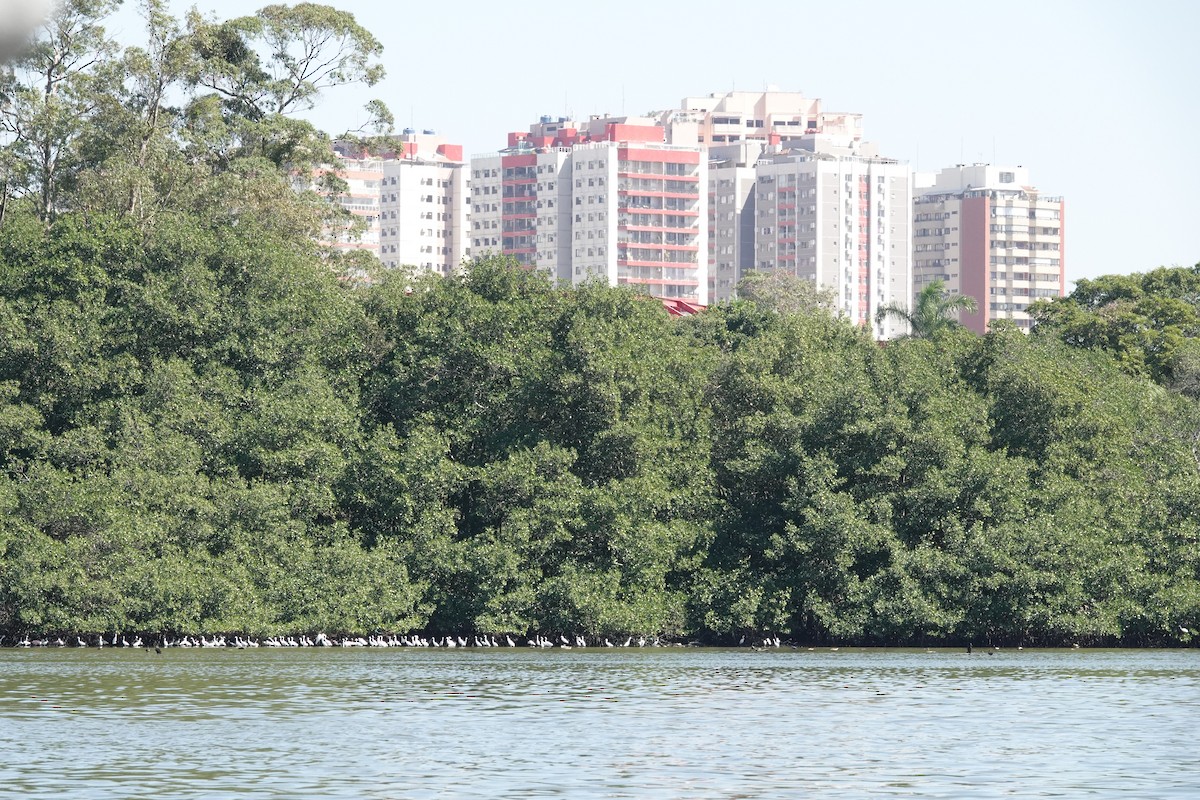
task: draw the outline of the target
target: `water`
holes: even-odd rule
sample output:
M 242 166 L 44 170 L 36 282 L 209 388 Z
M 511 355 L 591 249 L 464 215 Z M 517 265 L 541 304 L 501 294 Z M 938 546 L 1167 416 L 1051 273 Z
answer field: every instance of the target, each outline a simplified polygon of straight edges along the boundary
M 1008 651 L 968 656 L 956 651 L 827 649 L 771 652 L 684 649 L 532 651 L 371 649 L 102 651 L 52 648 L 0 651 L 0 797 L 113 798 L 458 798 L 462 797 L 667 798 L 806 797 L 833 791 L 849 797 L 1200 797 L 1200 651 Z

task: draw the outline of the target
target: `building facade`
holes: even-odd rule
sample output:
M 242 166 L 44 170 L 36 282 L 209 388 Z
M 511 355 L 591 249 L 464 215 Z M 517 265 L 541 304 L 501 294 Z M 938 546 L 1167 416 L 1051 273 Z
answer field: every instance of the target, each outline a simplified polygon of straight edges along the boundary
M 878 157 L 875 147 L 864 140 L 861 114 L 824 111 L 821 100 L 770 88 L 762 92 L 731 92 L 684 98 L 677 108 L 655 113 L 671 144 L 704 147 L 709 161 L 708 206 L 710 235 L 707 250 L 710 300 L 716 302 L 734 299 L 739 281 L 751 272 L 786 272 L 834 291 L 838 312 L 885 338 L 900 334 L 892 320 L 877 326 L 873 315 L 880 304 L 908 301 L 911 291 L 911 173 L 906 163 Z
M 1027 332 L 1033 323 L 1027 309 L 1037 299 L 1062 296 L 1065 290 L 1065 204 L 1062 197 L 1044 195 L 1030 183 L 1028 168 L 972 164 L 946 168 L 933 175 L 921 176 L 913 207 L 914 251 L 914 293 L 935 280 L 943 280 L 948 291 L 975 297 L 979 311 L 961 317 L 963 324 L 979 333 L 986 332 L 993 320 L 1006 319 Z
M 336 162 L 318 166 L 309 173 L 292 175 L 292 183 L 297 190 L 313 190 L 335 202 L 355 219 L 353 224 L 325 228 L 321 236 L 322 242 L 338 250 L 364 250 L 378 256 L 380 249 L 380 190 L 383 180 L 382 160 L 369 155 L 335 151 Z M 332 188 L 331 178 L 341 182 L 341 187 Z
M 875 315 L 880 306 L 895 303 L 907 304 L 912 296 L 911 183 L 909 166 L 896 160 L 795 150 L 765 152 L 756 166 L 754 270 L 762 272 L 784 272 L 813 282 L 819 287 L 833 290 L 836 310 L 855 324 L 872 330 L 877 339 L 890 339 L 905 332 L 895 320 L 875 321 Z
M 743 141 L 735 144 L 715 145 L 708 148 L 708 184 L 709 240 L 707 249 L 710 302 L 728 301 L 735 297 L 738 283 L 745 274 L 754 268 L 755 250 L 755 200 L 756 164 L 764 149 L 761 141 Z
M 656 112 L 655 116 L 666 132 L 668 143 L 685 146 L 698 145 L 710 147 L 747 141 L 759 141 L 765 144 L 814 149 L 804 142 L 817 134 L 852 141 L 862 141 L 862 114 L 824 111 L 820 98 L 809 98 L 798 92 L 780 91 L 773 87 L 761 92 L 735 91 L 683 98 L 677 108 Z
M 707 192 L 707 163 L 700 148 L 665 145 L 663 128 L 648 118 L 594 116 L 585 123 L 545 117 L 528 131 L 510 134 L 507 149 L 501 152 L 471 159 L 471 249 L 473 256 L 490 252 L 508 255 L 529 268 L 544 271 L 566 286 L 593 280 L 640 287 L 653 296 L 702 304 L 708 303 L 707 260 L 702 257 L 708 237 Z
M 460 267 L 468 255 L 469 242 L 468 231 L 469 196 L 467 191 L 468 171 L 460 145 L 452 144 L 428 130 L 420 133 L 408 128 L 395 141 L 397 148 L 381 161 L 379 257 L 385 268 L 414 267 L 419 271 L 448 275 Z

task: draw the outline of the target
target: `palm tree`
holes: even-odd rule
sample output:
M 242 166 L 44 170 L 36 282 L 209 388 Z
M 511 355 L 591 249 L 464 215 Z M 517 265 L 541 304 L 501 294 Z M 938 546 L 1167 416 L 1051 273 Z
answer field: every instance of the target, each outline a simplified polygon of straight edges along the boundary
M 911 337 L 928 339 L 960 325 L 956 318 L 959 312 L 974 313 L 977 309 L 977 301 L 971 296 L 947 293 L 941 279 L 932 282 L 921 290 L 911 310 L 899 304 L 894 303 L 881 306 L 876 312 L 876 321 L 881 323 L 889 317 L 895 317 L 908 325 Z

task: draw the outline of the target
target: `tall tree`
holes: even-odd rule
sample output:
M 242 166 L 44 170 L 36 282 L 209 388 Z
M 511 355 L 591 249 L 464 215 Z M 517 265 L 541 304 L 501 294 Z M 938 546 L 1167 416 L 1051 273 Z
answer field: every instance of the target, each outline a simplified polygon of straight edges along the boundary
M 965 295 L 947 293 L 943 281 L 935 280 L 922 289 L 911 308 L 897 303 L 888 304 L 880 307 L 876 314 L 877 321 L 881 322 L 889 317 L 900 320 L 909 327 L 911 336 L 918 338 L 932 338 L 946 331 L 959 326 L 956 315 L 960 312 L 974 313 L 978 307 L 975 298 Z
M 48 224 L 59 211 L 64 190 L 84 166 L 81 144 L 89 133 L 91 120 L 105 101 L 119 89 L 120 71 L 115 66 L 116 44 L 107 36 L 101 21 L 117 7 L 119 0 L 64 0 L 58 4 L 35 43 L 5 71 L 0 73 L 0 219 L 2 223 L 9 197 L 30 197 L 38 217 Z
M 752 301 L 761 307 L 787 314 L 822 312 L 830 314 L 835 312 L 835 292 L 829 287 L 818 287 L 813 281 L 798 277 L 790 273 L 776 270 L 771 272 L 751 272 L 738 282 L 737 293 L 739 298 Z
M 278 164 L 311 158 L 320 138 L 310 124 L 294 118 L 293 113 L 313 107 L 322 90 L 353 83 L 376 84 L 384 75 L 383 67 L 375 62 L 383 46 L 347 12 L 315 3 L 300 3 L 294 6 L 270 5 L 253 15 L 220 22 L 206 20 L 193 10 L 187 20 L 197 59 L 190 78 L 195 86 L 210 89 L 221 103 L 227 130 L 240 154 L 264 156 Z M 386 111 L 380 102 L 372 105 Z

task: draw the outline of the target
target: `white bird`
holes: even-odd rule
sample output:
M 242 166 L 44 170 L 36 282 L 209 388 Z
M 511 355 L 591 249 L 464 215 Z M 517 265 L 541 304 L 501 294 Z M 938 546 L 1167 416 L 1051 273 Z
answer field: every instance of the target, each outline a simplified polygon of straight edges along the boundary
M 507 634 L 505 638 L 506 640 L 506 646 L 511 647 L 515 647 L 515 643 L 512 638 Z

